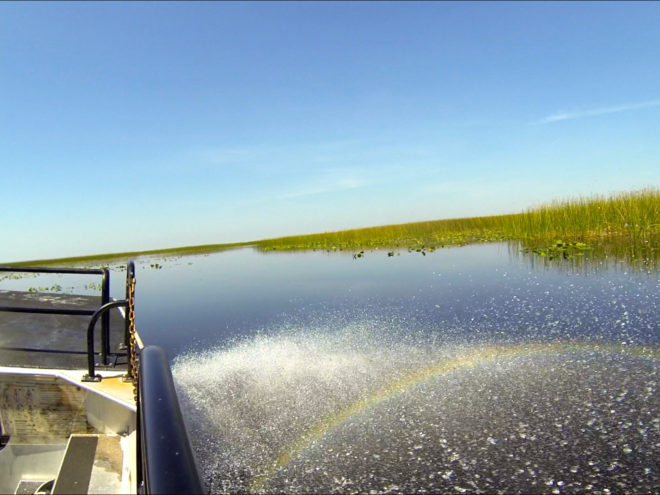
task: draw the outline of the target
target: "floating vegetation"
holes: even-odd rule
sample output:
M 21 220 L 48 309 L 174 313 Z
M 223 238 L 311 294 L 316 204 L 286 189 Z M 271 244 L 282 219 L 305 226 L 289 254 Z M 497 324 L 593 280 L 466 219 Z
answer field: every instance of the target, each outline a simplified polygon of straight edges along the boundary
M 574 256 L 580 256 L 584 255 L 584 251 L 592 249 L 586 243 L 580 242 L 566 242 L 559 240 L 548 246 L 535 248 L 529 247 L 523 249 L 524 252 L 531 252 L 537 254 L 542 257 L 546 257 L 550 260 L 560 257 L 564 259 L 568 259 Z
M 537 242 L 509 241 L 509 252 L 515 256 L 521 256 L 533 264 L 538 263 L 546 265 L 564 266 L 572 271 L 582 271 L 594 268 L 603 268 L 621 266 L 643 271 L 652 271 L 657 269 L 660 262 L 659 250 L 660 242 L 660 235 L 650 239 L 636 242 L 624 237 L 610 237 L 586 244 L 562 242 L 566 246 L 557 246 L 550 243 Z
M 32 293 L 41 292 L 61 292 L 63 289 L 61 285 L 57 284 L 54 285 L 49 287 L 30 287 L 28 288 L 28 292 L 34 292 Z
M 162 265 L 158 263 L 151 263 L 149 266 L 150 268 L 159 270 L 163 268 L 163 265 Z
M 8 273 L 0 276 L 0 282 L 4 281 L 5 280 L 20 280 L 26 278 L 36 278 L 38 274 L 32 273 L 14 273 L 10 272 Z

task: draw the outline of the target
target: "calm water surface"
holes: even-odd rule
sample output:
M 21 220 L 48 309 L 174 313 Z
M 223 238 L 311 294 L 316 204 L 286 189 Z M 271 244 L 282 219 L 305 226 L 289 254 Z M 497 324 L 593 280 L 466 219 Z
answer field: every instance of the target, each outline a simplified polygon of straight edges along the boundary
M 659 341 L 658 274 L 596 264 L 573 271 L 569 265 L 534 266 L 501 244 L 440 250 L 426 255 L 405 252 L 390 258 L 380 251 L 356 260 L 342 253 L 266 254 L 244 250 L 182 260 L 140 277 L 140 330 L 147 340 L 164 345 L 174 358 L 174 372 L 206 481 L 214 492 L 496 492 L 650 492 L 659 489 L 660 420 L 657 390 Z
M 384 252 L 367 252 L 364 258 L 354 259 L 351 254 L 318 252 L 265 254 L 247 249 L 159 262 L 165 267 L 157 271 L 149 268 L 150 261 L 138 263 L 138 321 L 140 333 L 146 341 L 163 345 L 172 358 L 190 350 L 202 351 L 238 339 L 263 334 L 275 335 L 285 329 L 305 333 L 339 329 L 356 324 L 383 328 L 384 332 L 424 333 L 444 341 L 461 342 L 500 342 L 578 338 L 644 345 L 657 344 L 660 339 L 658 328 L 658 297 L 660 293 L 660 279 L 657 272 L 631 271 L 621 266 L 606 268 L 596 265 L 576 271 L 560 263 L 549 267 L 537 262 L 535 267 L 502 243 L 439 250 L 425 255 L 405 252 L 389 258 Z
M 492 244 L 439 250 L 425 255 L 405 252 L 389 258 L 384 252 L 368 253 L 358 260 L 345 253 L 260 253 L 249 249 L 162 261 L 163 269 L 150 269 L 151 260 L 138 262 L 137 324 L 144 341 L 163 346 L 173 361 L 173 371 L 203 475 L 212 492 L 408 492 L 477 493 L 651 492 L 660 490 L 660 421 L 658 391 L 660 328 L 658 272 L 632 271 L 621 265 L 592 264 L 575 270 L 565 263 L 548 266 L 525 259 L 505 244 Z

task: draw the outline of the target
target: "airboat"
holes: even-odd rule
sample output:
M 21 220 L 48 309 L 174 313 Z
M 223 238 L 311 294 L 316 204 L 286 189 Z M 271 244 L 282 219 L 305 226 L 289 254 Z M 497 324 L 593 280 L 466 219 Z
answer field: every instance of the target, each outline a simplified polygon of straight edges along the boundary
M 44 268 L 0 267 L 0 272 L 69 274 L 100 277 L 101 297 L 49 292 L 0 291 L 0 493 L 29 494 L 152 493 L 200 493 L 204 491 L 183 419 L 166 354 L 159 346 L 144 346 L 135 328 L 135 264 L 129 261 L 126 266 L 126 298 L 119 300 L 110 298 L 110 272 L 108 268 Z

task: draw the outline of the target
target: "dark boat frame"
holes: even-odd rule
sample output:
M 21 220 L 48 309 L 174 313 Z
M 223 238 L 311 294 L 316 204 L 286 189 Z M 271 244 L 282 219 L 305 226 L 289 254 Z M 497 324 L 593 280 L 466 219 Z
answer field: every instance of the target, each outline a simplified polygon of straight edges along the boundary
M 185 425 L 176 392 L 170 367 L 165 352 L 158 346 L 142 346 L 139 338 L 131 338 L 128 313 L 130 289 L 135 279 L 135 264 L 129 261 L 126 273 L 126 300 L 113 301 L 110 297 L 110 274 L 108 268 L 66 268 L 0 267 L 0 272 L 101 275 L 101 306 L 95 309 L 87 309 L 0 305 L 0 311 L 22 313 L 91 316 L 87 329 L 87 371 L 81 382 L 100 382 L 104 378 L 96 372 L 98 367 L 112 368 L 123 359 L 127 362 L 127 378 L 137 377 L 135 392 L 136 422 L 136 453 L 137 493 L 205 493 Z M 121 307 L 127 310 L 123 312 L 124 322 L 123 342 L 119 344 L 117 352 L 112 352 L 110 342 L 110 310 Z M 14 352 L 27 353 L 38 363 L 38 352 L 60 353 L 73 355 L 82 353 L 71 349 L 38 349 L 27 346 L 4 348 Z M 94 330 L 97 320 L 101 320 L 100 352 L 95 352 Z M 8 435 L 3 435 L 2 449 L 9 440 Z M 130 362 L 131 352 L 137 358 L 134 364 Z M 100 363 L 95 363 L 98 355 Z M 8 364 L 0 362 L 0 367 Z

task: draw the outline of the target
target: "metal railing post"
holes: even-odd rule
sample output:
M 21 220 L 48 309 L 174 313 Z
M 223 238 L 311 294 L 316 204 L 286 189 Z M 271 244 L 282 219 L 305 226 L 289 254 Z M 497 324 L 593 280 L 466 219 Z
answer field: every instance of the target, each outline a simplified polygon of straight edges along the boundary
M 107 314 L 109 310 L 115 308 L 123 306 L 128 307 L 128 301 L 124 300 L 119 300 L 107 303 L 97 310 L 93 315 L 87 329 L 87 346 L 88 368 L 88 373 L 83 377 L 83 381 L 101 381 L 101 376 L 95 374 L 94 351 L 94 344 L 93 333 L 95 325 L 99 318 Z
M 108 364 L 108 357 L 110 344 L 109 341 L 110 315 L 107 311 L 102 315 L 101 326 L 101 362 L 104 366 Z M 104 306 L 110 302 L 110 276 L 108 268 L 103 268 L 102 283 L 101 305 Z

